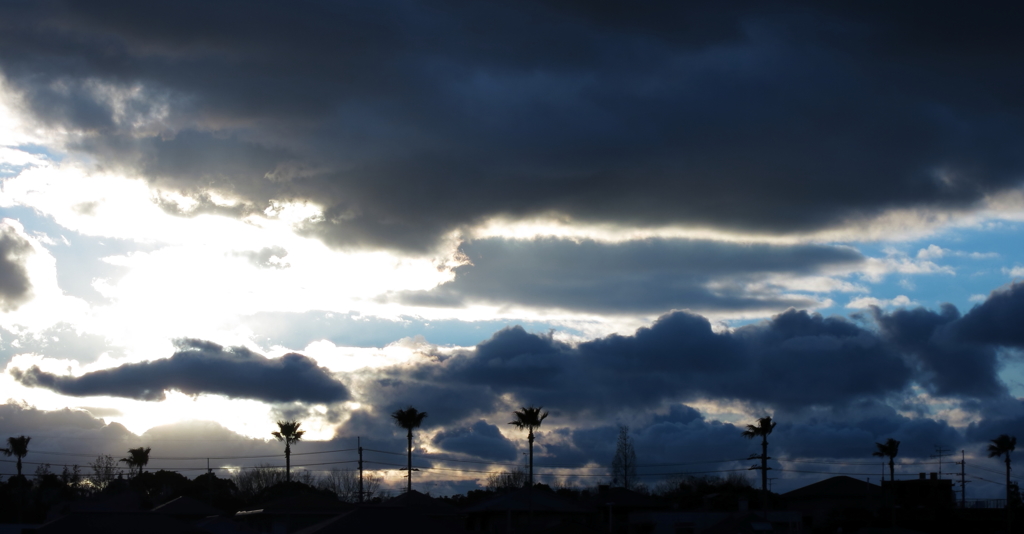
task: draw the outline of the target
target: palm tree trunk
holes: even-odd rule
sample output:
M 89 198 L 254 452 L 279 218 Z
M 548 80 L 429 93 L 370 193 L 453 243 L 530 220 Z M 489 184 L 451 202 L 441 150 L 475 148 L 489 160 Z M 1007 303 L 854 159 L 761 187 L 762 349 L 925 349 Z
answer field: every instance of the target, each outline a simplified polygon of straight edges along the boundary
M 1009 509 L 1010 505 L 1011 491 L 1011 486 L 1010 475 L 1011 469 L 1009 453 L 1007 453 L 1005 458 L 1006 468 L 1006 505 Z
M 290 482 L 290 443 L 286 443 L 286 451 L 285 449 L 286 457 L 286 482 Z
M 890 458 L 889 466 L 890 468 L 890 481 L 894 483 L 894 459 Z
M 407 489 L 407 493 L 411 491 L 412 467 L 412 458 L 411 454 L 412 446 L 412 437 L 413 437 L 411 428 L 410 428 L 407 435 L 408 443 L 407 452 L 408 450 L 408 472 Z
M 16 463 L 18 476 L 21 477 L 22 475 L 22 461 L 20 455 L 17 459 L 17 465 Z
M 1013 524 L 1012 516 L 1013 508 L 1012 510 L 1010 499 L 1011 495 L 1010 478 L 1011 464 L 1009 451 L 1007 451 L 1005 460 L 1006 466 L 1006 499 L 1007 533 L 1012 532 L 1012 522 Z
M 532 429 L 528 435 L 529 447 L 529 484 L 532 489 L 534 484 L 533 479 L 533 451 L 534 435 Z
M 767 518 L 768 486 L 767 482 L 768 476 L 767 469 L 767 461 L 768 457 L 767 450 L 768 444 L 766 436 L 763 436 L 762 445 L 761 467 L 762 481 L 762 510 Z

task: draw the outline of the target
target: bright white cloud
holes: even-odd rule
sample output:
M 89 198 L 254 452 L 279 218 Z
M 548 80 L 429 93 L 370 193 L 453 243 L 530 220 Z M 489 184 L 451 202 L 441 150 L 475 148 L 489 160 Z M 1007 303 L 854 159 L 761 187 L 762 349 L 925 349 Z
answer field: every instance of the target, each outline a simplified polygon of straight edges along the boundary
M 1012 268 L 1003 268 L 1002 272 L 1007 275 L 1016 278 L 1020 277 L 1024 277 L 1024 266 L 1016 266 Z
M 845 307 L 849 309 L 863 309 L 871 307 L 885 308 L 894 307 L 905 307 L 917 305 L 917 303 L 913 301 L 908 297 L 904 295 L 899 295 L 891 299 L 880 299 L 873 297 L 863 297 L 851 300 Z

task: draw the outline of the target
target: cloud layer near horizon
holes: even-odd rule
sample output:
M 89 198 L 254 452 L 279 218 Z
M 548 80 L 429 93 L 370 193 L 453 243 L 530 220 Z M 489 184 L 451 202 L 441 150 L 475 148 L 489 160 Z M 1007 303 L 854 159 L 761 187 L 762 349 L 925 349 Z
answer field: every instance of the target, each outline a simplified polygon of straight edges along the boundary
M 347 400 L 350 396 L 347 388 L 327 370 L 308 357 L 294 353 L 271 359 L 255 353 L 243 347 L 224 348 L 217 344 L 200 340 L 187 339 L 178 341 L 179 351 L 169 358 L 137 363 L 131 363 L 78 376 L 61 376 L 45 372 L 34 366 L 26 370 L 10 369 L 10 373 L 23 385 L 46 388 L 68 396 L 86 396 L 109 395 L 149 401 L 164 400 L 166 390 L 176 390 L 191 395 L 207 393 L 224 395 L 233 398 L 256 399 L 271 403 L 299 401 L 311 403 L 331 403 Z
M 1000 348 L 1023 349 L 1014 319 L 1024 304 L 1024 284 L 1015 284 L 995 293 L 962 317 L 951 305 L 937 312 L 921 308 L 886 313 L 874 310 L 875 329 L 844 319 L 790 310 L 767 321 L 716 333 L 706 318 L 683 312 L 670 313 L 631 336 L 614 335 L 573 345 L 517 327 L 503 329 L 474 349 L 448 356 L 438 355 L 400 366 L 354 373 L 372 406 L 389 408 L 411 403 L 432 407 L 432 416 L 442 424 L 488 413 L 506 401 L 548 406 L 563 416 L 607 418 L 623 410 L 649 411 L 669 403 L 711 399 L 792 412 L 820 409 L 845 411 L 866 402 L 882 403 L 912 397 L 910 389 L 916 385 L 937 398 L 946 398 L 982 411 L 981 416 L 999 416 L 1008 404 L 1018 410 L 998 374 L 1002 364 L 996 356 Z
M 71 133 L 68 148 L 193 198 L 191 207 L 165 201 L 166 209 L 188 215 L 262 213 L 273 200 L 311 200 L 325 207 L 324 218 L 308 221 L 303 231 L 337 245 L 427 250 L 448 230 L 496 216 L 527 217 L 555 213 L 581 220 L 635 226 L 679 224 L 776 234 L 833 228 L 895 209 L 969 209 L 988 196 L 1022 184 L 1024 124 L 1017 70 L 1024 44 L 1014 26 L 1021 7 L 1008 3 L 982 10 L 959 4 L 930 5 L 925 25 L 915 7 L 838 6 L 801 2 L 749 8 L 714 4 L 668 4 L 638 8 L 589 3 L 501 2 L 469 6 L 447 2 L 170 4 L 126 10 L 117 2 L 76 3 L 52 0 L 5 4 L 0 10 L 0 72 L 21 96 L 36 123 Z M 237 202 L 225 206 L 214 194 Z

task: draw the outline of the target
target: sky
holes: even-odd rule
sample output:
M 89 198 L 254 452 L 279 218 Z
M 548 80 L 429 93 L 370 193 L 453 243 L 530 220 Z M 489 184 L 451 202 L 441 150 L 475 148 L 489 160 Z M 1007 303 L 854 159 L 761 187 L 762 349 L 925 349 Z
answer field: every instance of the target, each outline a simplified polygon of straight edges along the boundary
M 986 456 L 986 443 L 1003 433 L 1024 437 L 1024 102 L 1019 5 L 912 5 L 731 2 L 633 5 L 598 2 L 183 2 L 136 5 L 43 1 L 0 4 L 0 436 L 32 435 L 27 465 L 80 463 L 142 445 L 153 447 L 151 465 L 199 475 L 208 459 L 223 472 L 260 462 L 281 463 L 275 421 L 298 419 L 307 433 L 292 464 L 315 471 L 353 465 L 357 437 L 390 487 L 401 488 L 405 438 L 389 414 L 408 405 L 429 413 L 416 437 L 415 488 L 441 495 L 478 488 L 488 473 L 523 465 L 526 440 L 508 421 L 520 406 L 542 406 L 551 413 L 538 433 L 535 461 L 543 483 L 587 485 L 606 480 L 620 424 L 629 426 L 644 482 L 654 487 L 672 473 L 745 474 L 759 446 L 739 436 L 746 424 L 770 414 L 779 424 L 770 438 L 773 491 L 788 491 L 837 472 L 877 482 L 883 471 L 874 443 L 900 439 L 899 475 L 955 470 L 950 453 L 967 460 L 968 498 L 999 497 L 1002 463 Z

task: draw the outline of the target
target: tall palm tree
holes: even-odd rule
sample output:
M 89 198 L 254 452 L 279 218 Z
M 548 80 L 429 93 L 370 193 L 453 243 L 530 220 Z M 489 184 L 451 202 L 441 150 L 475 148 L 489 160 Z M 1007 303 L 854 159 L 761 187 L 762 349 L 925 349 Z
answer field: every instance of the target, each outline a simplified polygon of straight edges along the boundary
M 534 430 L 540 427 L 543 421 L 550 414 L 546 412 L 541 413 L 543 407 L 522 407 L 521 409 L 513 412 L 516 419 L 508 423 L 514 425 L 517 429 L 521 430 L 525 429 L 529 431 L 528 437 L 529 447 L 529 484 L 532 489 L 533 485 L 533 458 Z
M 126 463 L 129 469 L 129 477 L 133 476 L 133 471 L 135 477 L 139 476 L 142 472 L 143 467 L 148 464 L 151 448 L 147 447 L 138 447 L 140 448 L 128 449 L 129 456 L 118 461 Z
M 992 442 L 988 447 L 988 457 L 1006 456 L 1004 458 L 1006 469 L 1006 491 L 1007 507 L 1010 507 L 1011 486 L 1010 478 L 1011 466 L 1010 453 L 1015 451 L 1016 437 L 1003 434 L 990 441 Z
M 765 514 L 767 513 L 767 507 L 768 489 L 767 485 L 768 473 L 767 461 L 769 458 L 767 452 L 768 443 L 767 436 L 771 434 L 777 423 L 772 421 L 772 416 L 768 416 L 757 419 L 756 424 L 748 425 L 741 435 L 748 439 L 753 439 L 756 437 L 762 437 L 762 453 L 760 456 L 761 463 L 762 493 L 762 507 Z M 753 459 L 758 456 L 752 456 Z
M 411 492 L 412 466 L 412 447 L 413 429 L 420 427 L 424 418 L 428 415 L 426 412 L 419 412 L 414 407 L 410 406 L 404 410 L 400 409 L 391 414 L 397 426 L 407 430 L 407 435 L 408 445 L 407 449 L 408 455 L 408 469 L 407 492 Z
M 888 438 L 885 443 L 876 443 L 877 450 L 871 454 L 872 456 L 879 457 L 889 457 L 890 481 L 894 481 L 894 459 L 898 454 L 899 444 L 901 442 L 892 438 Z
M 306 431 L 298 430 L 302 422 L 293 421 L 277 421 L 276 423 L 280 430 L 271 433 L 278 441 L 284 441 L 286 444 L 285 452 L 286 458 L 286 481 L 290 483 L 290 448 L 291 444 L 299 442 Z
M 22 458 L 27 455 L 28 447 L 31 437 L 23 436 L 18 437 L 9 437 L 7 440 L 8 448 L 0 449 L 5 456 L 17 456 L 17 461 L 16 465 L 18 477 L 22 477 Z

